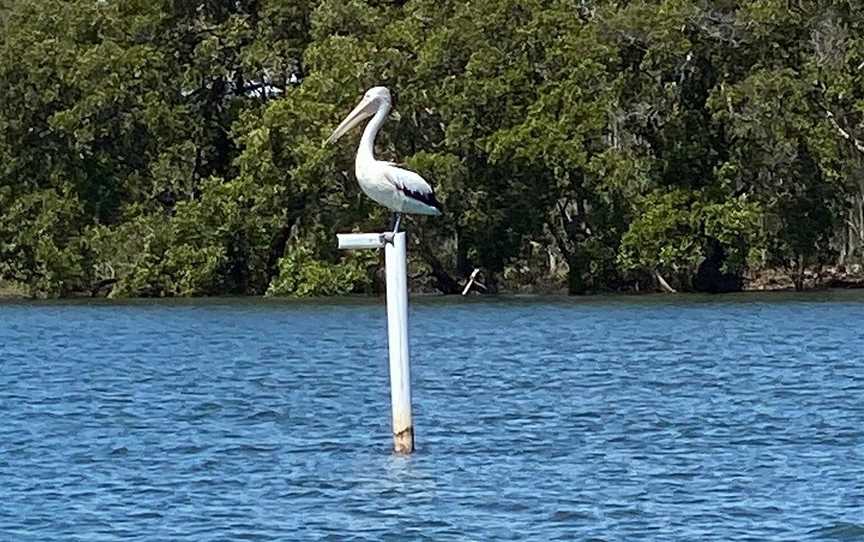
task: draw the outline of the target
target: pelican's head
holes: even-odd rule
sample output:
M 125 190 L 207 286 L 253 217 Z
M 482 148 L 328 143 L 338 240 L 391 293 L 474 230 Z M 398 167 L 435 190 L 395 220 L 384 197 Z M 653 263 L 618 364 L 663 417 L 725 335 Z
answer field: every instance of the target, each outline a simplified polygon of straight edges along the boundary
M 327 143 L 334 142 L 347 132 L 356 126 L 362 121 L 373 115 L 379 110 L 383 108 L 390 109 L 392 101 L 390 92 L 386 87 L 378 86 L 368 90 L 360 102 L 345 119 L 341 122 L 328 139 Z

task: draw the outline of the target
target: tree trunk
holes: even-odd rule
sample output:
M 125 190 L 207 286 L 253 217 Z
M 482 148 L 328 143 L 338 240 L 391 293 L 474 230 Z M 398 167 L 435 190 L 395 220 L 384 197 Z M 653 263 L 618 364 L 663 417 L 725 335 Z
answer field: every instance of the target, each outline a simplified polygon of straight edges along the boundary
M 574 253 L 567 258 L 568 266 L 568 295 L 583 295 L 587 293 L 588 287 L 587 283 L 584 278 L 586 269 L 584 259 Z
M 726 253 L 719 241 L 711 238 L 708 243 L 708 249 L 706 257 L 700 264 L 692 281 L 693 289 L 698 292 L 715 293 L 740 292 L 743 287 L 743 278 L 735 273 L 725 273 L 721 270 L 726 259 Z
M 458 282 L 447 271 L 444 265 L 441 261 L 433 252 L 422 237 L 418 237 L 420 247 L 423 259 L 429 264 L 432 277 L 434 281 L 436 289 L 446 295 L 452 295 L 461 293 L 461 289 Z
M 792 273 L 792 279 L 795 291 L 803 291 L 804 289 L 805 272 L 804 257 L 803 256 L 799 256 Z

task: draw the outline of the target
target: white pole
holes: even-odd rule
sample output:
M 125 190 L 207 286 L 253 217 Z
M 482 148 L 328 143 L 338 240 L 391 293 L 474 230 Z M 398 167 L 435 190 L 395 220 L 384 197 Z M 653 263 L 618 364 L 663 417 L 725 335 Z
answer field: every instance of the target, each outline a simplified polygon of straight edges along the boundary
M 385 263 L 388 330 L 389 360 L 391 383 L 392 426 L 394 442 L 394 452 L 409 454 L 414 451 L 414 433 L 411 408 L 410 371 L 407 318 L 407 281 L 406 236 L 405 232 L 399 232 L 393 236 L 393 242 L 385 245 Z

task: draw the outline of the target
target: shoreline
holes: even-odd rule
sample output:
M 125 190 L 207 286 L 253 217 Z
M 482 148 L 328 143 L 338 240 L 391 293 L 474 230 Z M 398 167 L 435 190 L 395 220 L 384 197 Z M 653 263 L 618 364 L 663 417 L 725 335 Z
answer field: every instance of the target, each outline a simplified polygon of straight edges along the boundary
M 410 292 L 411 299 L 419 301 L 470 302 L 521 300 L 528 301 L 533 300 L 590 301 L 624 299 L 640 300 L 660 299 L 671 300 L 701 299 L 732 300 L 739 297 L 799 296 L 803 298 L 846 293 L 852 295 L 864 293 L 864 287 L 834 287 L 824 286 L 797 291 L 791 288 L 753 289 L 720 293 L 693 292 L 687 291 L 670 293 L 661 291 L 613 291 L 593 292 L 582 295 L 570 295 L 563 291 L 503 291 L 493 294 L 446 295 L 430 292 Z M 342 296 L 314 297 L 302 297 L 251 295 L 231 295 L 156 297 L 123 297 L 111 298 L 103 296 L 76 295 L 61 297 L 32 297 L 8 293 L 0 289 L 0 304 L 15 304 L 92 303 L 110 305 L 162 303 L 192 304 L 225 303 L 293 303 L 302 304 L 313 303 L 321 305 L 352 303 L 361 304 L 381 302 L 384 298 L 384 294 L 350 294 Z
M 855 290 L 864 289 L 864 272 L 857 266 L 852 270 L 828 268 L 819 272 L 809 271 L 805 272 L 804 290 L 796 290 L 792 280 L 788 274 L 777 270 L 768 270 L 745 275 L 743 289 L 736 291 L 711 293 L 686 290 L 667 292 L 659 288 L 620 290 L 603 290 L 591 291 L 582 295 L 570 295 L 564 287 L 547 287 L 527 285 L 514 289 L 502 288 L 496 293 L 489 294 L 473 291 L 466 296 L 454 295 L 446 295 L 425 289 L 409 290 L 411 296 L 453 298 L 465 297 L 474 298 L 490 298 L 524 296 L 551 297 L 565 297 L 646 296 L 660 294 L 668 296 L 713 295 L 724 295 L 768 292 L 789 293 L 797 293 L 822 292 L 832 290 Z M 112 298 L 101 293 L 95 295 L 91 292 L 79 292 L 64 296 L 54 297 L 31 296 L 26 286 L 19 283 L 0 281 L 0 301 L 15 300 L 43 300 L 47 299 L 64 300 L 87 299 L 126 300 L 185 299 L 253 299 L 257 298 L 272 299 L 329 299 L 362 298 L 375 299 L 384 294 L 350 294 L 348 296 L 310 297 L 271 296 L 250 294 L 222 294 L 195 296 L 149 297 L 124 297 Z

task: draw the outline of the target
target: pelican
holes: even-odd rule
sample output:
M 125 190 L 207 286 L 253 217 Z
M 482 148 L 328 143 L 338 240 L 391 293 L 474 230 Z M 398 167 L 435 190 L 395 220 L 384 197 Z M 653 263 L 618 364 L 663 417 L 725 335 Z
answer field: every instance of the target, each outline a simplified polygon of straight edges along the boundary
M 355 161 L 355 175 L 363 192 L 373 200 L 394 212 L 394 235 L 398 230 L 402 213 L 428 215 L 441 215 L 441 207 L 430 185 L 418 174 L 398 167 L 392 162 L 376 160 L 374 156 L 374 141 L 391 108 L 392 103 L 390 91 L 385 87 L 379 86 L 368 90 L 361 101 L 346 118 L 342 121 L 327 140 L 329 145 L 367 118 L 372 117 L 365 128 L 358 149 Z

